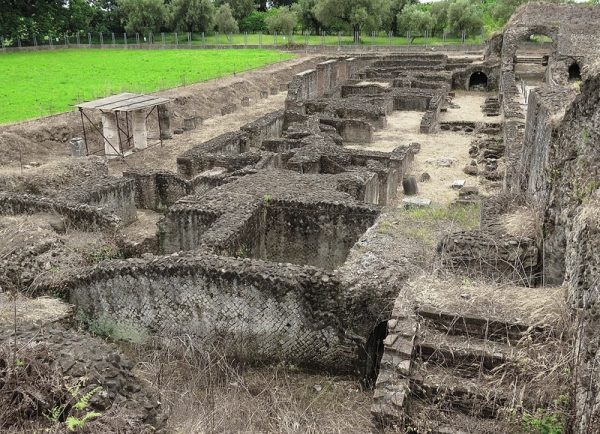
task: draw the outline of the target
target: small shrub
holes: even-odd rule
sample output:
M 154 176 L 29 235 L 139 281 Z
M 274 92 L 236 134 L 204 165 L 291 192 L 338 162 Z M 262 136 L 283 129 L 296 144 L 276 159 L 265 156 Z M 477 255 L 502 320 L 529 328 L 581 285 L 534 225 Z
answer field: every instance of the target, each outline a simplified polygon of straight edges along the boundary
M 565 428 L 564 416 L 557 412 L 548 412 L 547 410 L 539 409 L 532 414 L 527 412 L 522 415 L 522 424 L 523 428 L 526 433 L 545 434 L 561 434 L 564 432 Z
M 121 251 L 116 246 L 109 244 L 103 246 L 90 252 L 85 253 L 84 255 L 87 261 L 91 264 L 98 263 L 105 260 L 118 259 L 122 259 L 123 255 Z
M 85 317 L 84 314 L 78 314 L 78 319 L 85 324 L 90 332 L 95 335 L 115 340 L 141 344 L 148 340 L 148 335 L 146 331 L 133 325 L 120 322 L 106 316 L 102 316 L 92 319 Z

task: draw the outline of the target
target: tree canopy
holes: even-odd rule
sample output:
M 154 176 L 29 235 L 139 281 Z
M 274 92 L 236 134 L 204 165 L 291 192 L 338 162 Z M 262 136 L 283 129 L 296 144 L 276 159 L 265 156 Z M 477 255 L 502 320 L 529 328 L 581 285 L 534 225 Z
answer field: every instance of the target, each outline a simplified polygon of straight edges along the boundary
M 303 31 L 336 33 L 340 31 L 348 33 L 382 31 L 403 34 L 407 31 L 422 34 L 426 29 L 434 35 L 446 31 L 458 37 L 464 32 L 470 36 L 479 35 L 484 25 L 487 32 L 499 30 L 515 11 L 525 0 L 443 0 L 431 3 L 420 3 L 416 0 L 0 0 L 0 36 L 7 38 L 31 38 L 36 34 L 40 39 L 51 34 L 55 36 L 73 32 L 110 33 L 135 32 L 142 33 L 163 31 L 212 32 L 215 28 L 232 32 L 240 30 L 248 32 L 278 32 Z M 552 2 L 566 2 L 571 0 L 548 0 Z M 587 0 L 592 4 L 600 0 Z
M 218 9 L 216 13 L 215 20 L 216 27 L 219 32 L 227 34 L 236 33 L 239 31 L 238 24 L 233 15 L 231 7 L 228 3 L 223 3 Z

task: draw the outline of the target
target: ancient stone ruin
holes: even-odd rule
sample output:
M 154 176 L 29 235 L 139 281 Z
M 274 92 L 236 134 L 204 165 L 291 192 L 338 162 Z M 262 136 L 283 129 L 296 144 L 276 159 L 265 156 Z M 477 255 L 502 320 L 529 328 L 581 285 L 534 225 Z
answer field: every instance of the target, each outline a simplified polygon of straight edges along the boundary
M 527 4 L 513 16 L 503 33 L 488 39 L 484 52 L 390 52 L 317 59 L 312 67 L 270 87 L 288 89 L 284 107 L 183 148 L 172 162 L 125 158 L 125 164 L 92 156 L 61 163 L 61 175 L 48 163 L 17 176 L 0 176 L 0 213 L 5 217 L 48 215 L 53 229 L 23 251 L 2 251 L 0 284 L 34 295 L 55 295 L 72 305 L 78 325 L 88 329 L 126 330 L 141 339 L 162 342 L 185 336 L 249 363 L 290 362 L 304 369 L 354 375 L 374 390 L 371 410 L 374 427 L 399 431 L 447 433 L 525 432 L 526 416 L 562 414 L 566 432 L 600 432 L 598 277 L 600 243 L 598 149 L 600 138 L 600 9 L 571 6 Z M 67 350 L 85 339 L 87 348 L 110 344 L 87 334 L 79 334 L 64 322 L 65 314 L 19 330 L 18 338 L 47 342 L 64 374 L 82 377 L 92 370 L 107 392 L 97 404 L 103 410 L 121 402 L 135 402 L 137 427 L 161 427 L 160 407 L 151 392 L 139 386 L 127 358 L 112 348 L 73 356 Z M 116 255 L 106 254 L 92 265 L 81 261 L 62 234 L 86 232 L 115 245 Z M 244 109 L 270 97 L 262 92 L 224 105 L 221 116 L 234 116 L 239 101 Z M 53 256 L 71 257 L 71 266 L 52 274 Z M 14 339 L 9 321 L 1 314 L 3 338 Z M 531 42 L 531 35 L 546 35 L 552 42 Z M 199 124 L 194 131 L 182 127 L 181 138 L 207 127 Z M 42 324 L 46 335 L 34 335 Z

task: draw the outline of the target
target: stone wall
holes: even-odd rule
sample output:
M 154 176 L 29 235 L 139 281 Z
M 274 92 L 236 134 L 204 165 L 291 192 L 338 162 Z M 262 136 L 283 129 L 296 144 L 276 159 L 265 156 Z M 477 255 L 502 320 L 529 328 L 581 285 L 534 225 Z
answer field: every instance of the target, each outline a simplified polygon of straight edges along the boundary
M 108 177 L 95 179 L 76 186 L 62 193 L 66 201 L 84 203 L 94 207 L 100 208 L 111 214 L 118 216 L 124 225 L 128 225 L 137 219 L 135 203 L 135 184 L 132 180 L 124 178 Z
M 263 141 L 269 139 L 281 137 L 283 129 L 284 119 L 284 110 L 281 110 L 272 112 L 256 120 L 241 127 L 240 129 L 245 133 L 248 138 L 248 146 L 255 148 L 260 148 Z
M 572 88 L 552 87 L 543 86 L 530 92 L 529 97 L 523 147 L 520 159 L 520 164 L 514 171 L 513 181 L 521 190 L 525 190 L 530 195 L 536 198 L 541 202 L 545 202 L 549 173 L 547 173 L 548 159 L 552 142 L 553 132 L 560 123 L 566 107 L 571 103 L 575 96 L 575 92 Z
M 117 215 L 111 214 L 101 208 L 85 204 L 77 203 L 70 203 L 56 199 L 26 194 L 2 192 L 0 192 L 0 214 L 7 215 L 32 214 L 39 213 L 50 213 L 57 214 L 64 218 L 66 225 L 85 231 L 92 231 L 98 229 L 115 229 L 123 223 Z
M 316 69 L 308 70 L 298 74 L 294 77 L 288 88 L 288 94 L 285 107 L 288 110 L 304 113 L 304 101 L 314 99 L 322 96 L 334 89 L 356 74 L 357 71 L 368 64 L 371 60 L 365 57 L 360 58 L 343 58 L 330 60 L 317 64 Z
M 239 131 L 226 133 L 194 147 L 185 152 L 177 158 L 178 173 L 186 179 L 190 179 L 202 172 L 212 168 L 211 164 L 205 161 L 206 154 L 231 154 L 235 155 L 249 151 L 249 138 L 245 132 Z
M 139 169 L 132 169 L 127 171 L 123 172 L 123 176 L 133 180 L 135 187 L 135 206 L 142 209 L 149 209 L 161 212 L 165 210 L 181 198 L 193 192 L 192 184 L 177 174 L 167 171 L 155 171 Z
M 333 274 L 314 268 L 208 255 L 190 257 L 157 257 L 145 260 L 111 261 L 80 272 L 60 285 L 68 291 L 70 302 L 77 306 L 77 313 L 80 318 L 99 319 L 107 323 L 167 339 L 180 335 L 189 335 L 200 342 L 217 345 L 229 355 L 248 361 L 286 361 L 304 366 L 328 369 L 337 372 L 352 372 L 358 357 L 357 344 L 346 332 L 348 321 L 340 282 Z
M 253 257 L 275 262 L 287 262 L 308 265 L 326 269 L 334 269 L 343 264 L 351 248 L 361 236 L 374 222 L 378 212 L 369 208 L 356 208 L 350 209 L 346 206 L 329 203 L 306 204 L 301 202 L 283 201 L 274 200 L 263 207 L 263 222 L 254 237 Z

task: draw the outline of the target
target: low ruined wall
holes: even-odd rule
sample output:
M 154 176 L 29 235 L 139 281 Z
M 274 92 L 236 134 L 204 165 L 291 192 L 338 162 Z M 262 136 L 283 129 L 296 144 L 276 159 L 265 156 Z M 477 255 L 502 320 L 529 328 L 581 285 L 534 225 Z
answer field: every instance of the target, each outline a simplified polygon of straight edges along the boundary
M 76 186 L 64 193 L 65 199 L 69 202 L 81 202 L 104 210 L 119 217 L 124 225 L 130 224 L 137 219 L 137 215 L 135 203 L 135 184 L 132 180 L 124 178 L 104 177 Z
M 77 316 L 87 322 L 101 321 L 144 334 L 151 334 L 167 339 L 182 335 L 188 335 L 208 346 L 216 345 L 227 354 L 249 362 L 284 361 L 305 366 L 328 369 L 337 372 L 351 372 L 356 361 L 357 345 L 346 335 L 342 319 L 345 318 L 341 284 L 334 275 L 314 268 L 205 255 L 190 257 L 157 257 L 148 260 L 110 261 L 82 271 L 75 277 L 61 284 L 69 294 L 69 301 L 77 306 Z
M 139 169 L 134 169 L 123 172 L 123 176 L 133 180 L 135 187 L 135 201 L 136 207 L 143 209 L 149 209 L 160 212 L 165 210 L 181 198 L 192 193 L 193 188 L 191 183 L 175 173 L 164 171 L 155 172 L 155 171 Z
M 240 129 L 245 133 L 248 138 L 248 146 L 254 148 L 260 148 L 264 140 L 272 139 L 281 137 L 283 129 L 284 119 L 284 110 L 280 110 L 268 114 L 256 120 L 241 127 Z
M 288 94 L 285 108 L 288 110 L 304 113 L 304 102 L 308 100 L 320 97 L 339 86 L 354 75 L 361 68 L 371 61 L 367 59 L 344 58 L 340 59 L 334 59 L 319 63 L 315 69 L 308 70 L 298 74 L 293 78 L 288 88 Z
M 235 132 L 226 133 L 194 147 L 185 152 L 177 158 L 177 163 L 178 173 L 187 179 L 191 179 L 196 175 L 213 167 L 205 161 L 206 154 L 240 154 L 249 150 L 249 140 L 247 134 L 241 131 Z
M 115 229 L 122 224 L 118 216 L 111 214 L 100 208 L 80 203 L 67 203 L 54 199 L 26 194 L 0 192 L 0 214 L 7 215 L 17 215 L 24 214 L 28 215 L 38 213 L 55 213 L 66 219 L 66 225 L 85 231 L 100 229 Z
M 323 118 L 319 121 L 323 124 L 335 127 L 338 133 L 343 139 L 346 142 L 371 143 L 373 141 L 374 127 L 369 122 L 353 119 Z
M 299 264 L 304 264 L 326 269 L 334 269 L 343 264 L 350 249 L 364 232 L 373 224 L 378 213 L 375 209 L 368 208 L 362 209 L 354 208 L 350 211 L 346 206 L 327 203 L 308 204 L 299 202 L 283 201 L 274 201 L 269 203 L 263 208 L 264 214 L 264 222 L 259 229 L 260 233 L 255 238 L 257 244 L 253 250 L 254 257 L 275 262 L 289 262 Z

